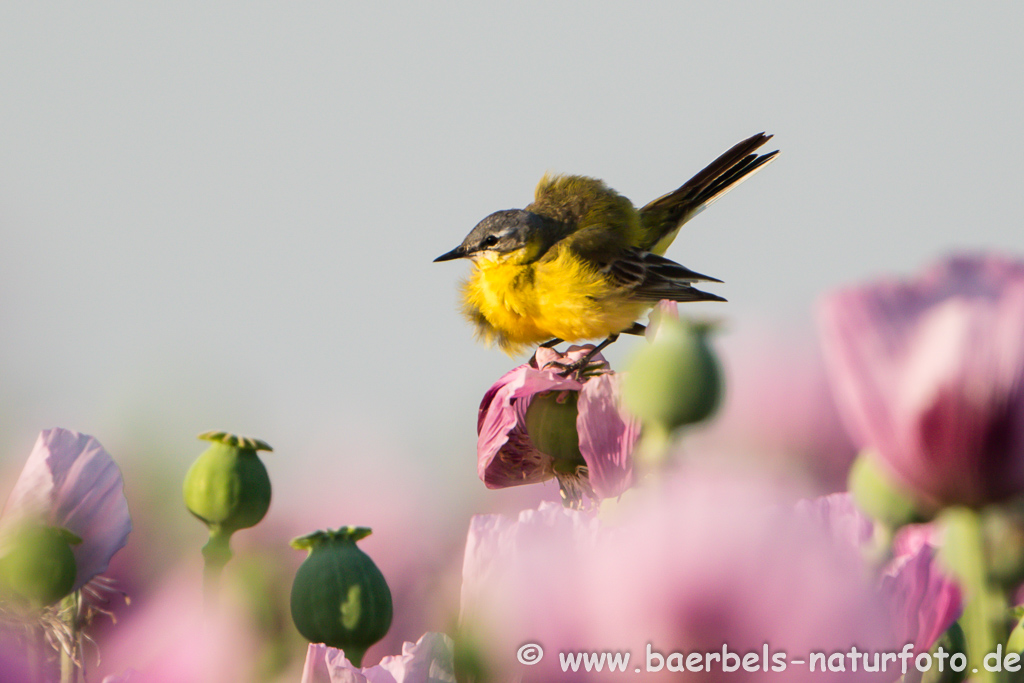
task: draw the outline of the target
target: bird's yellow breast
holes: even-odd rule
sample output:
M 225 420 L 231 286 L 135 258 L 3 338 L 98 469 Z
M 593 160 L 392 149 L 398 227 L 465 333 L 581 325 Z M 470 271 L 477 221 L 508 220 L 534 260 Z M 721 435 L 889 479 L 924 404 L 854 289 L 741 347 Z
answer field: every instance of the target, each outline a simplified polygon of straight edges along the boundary
M 511 354 L 520 351 L 524 346 L 540 343 L 556 337 L 569 342 L 607 337 L 629 327 L 650 305 L 632 301 L 597 269 L 581 259 L 570 250 L 556 246 L 551 256 L 533 263 L 516 264 L 514 254 L 478 259 L 473 272 L 463 285 L 463 310 L 467 318 L 476 325 L 478 334 L 490 343 L 494 342 Z

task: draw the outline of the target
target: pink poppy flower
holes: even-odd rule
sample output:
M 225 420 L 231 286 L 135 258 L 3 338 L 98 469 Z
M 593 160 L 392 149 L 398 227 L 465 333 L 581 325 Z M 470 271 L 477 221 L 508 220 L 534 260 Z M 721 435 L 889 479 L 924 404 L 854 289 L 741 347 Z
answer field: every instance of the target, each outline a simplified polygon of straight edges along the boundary
M 610 521 L 600 521 L 584 512 L 547 506 L 522 513 L 518 520 L 480 515 L 471 524 L 464 568 L 462 630 L 475 641 L 484 670 L 499 680 L 521 679 L 525 681 L 621 680 L 623 673 L 597 672 L 563 667 L 577 653 L 630 655 L 625 669 L 631 676 L 636 668 L 658 680 L 678 680 L 687 655 L 696 653 L 704 666 L 706 653 L 717 653 L 710 669 L 690 674 L 713 680 L 818 680 L 822 673 L 809 671 L 806 658 L 813 652 L 879 651 L 891 641 L 884 604 L 878 592 L 819 527 L 779 506 L 779 496 L 756 481 L 697 471 L 686 471 L 625 501 Z M 865 677 L 863 667 L 854 673 L 844 655 L 845 678 Z M 788 664 L 783 671 L 771 668 L 780 662 L 802 658 L 803 665 Z M 738 666 L 743 657 L 750 668 Z
M 522 511 L 516 518 L 499 514 L 477 515 L 471 520 L 464 559 L 458 641 L 461 649 L 475 651 L 471 659 L 483 662 L 484 680 L 507 681 L 544 681 L 575 680 L 574 676 L 558 672 L 556 648 L 586 648 L 593 628 L 590 598 L 583 584 L 589 556 L 600 532 L 599 522 L 593 512 L 566 508 L 555 503 L 544 502 L 536 509 Z M 544 661 L 528 668 L 517 661 L 517 654 L 529 661 L 539 656 Z M 518 653 L 524 644 L 534 644 L 541 647 Z
M 82 543 L 72 546 L 77 572 L 72 590 L 78 590 L 108 567 L 111 557 L 126 544 L 131 524 L 120 471 L 111 457 L 94 437 L 69 430 L 56 428 L 41 432 L 20 476 L 14 486 L 0 517 L 0 549 L 10 536 L 25 524 L 39 524 L 67 529 L 82 539 Z
M 320 644 L 309 644 L 301 682 L 306 683 L 442 683 L 448 681 L 454 683 L 453 644 L 448 636 L 438 633 L 426 633 L 416 643 L 406 642 L 401 655 L 383 657 L 379 664 L 371 667 L 359 668 L 352 665 L 341 650 Z
M 960 615 L 962 605 L 959 587 L 942 569 L 936 557 L 936 540 L 932 525 L 907 525 L 897 535 L 893 544 L 893 557 L 883 569 L 879 580 L 878 589 L 888 608 L 894 637 L 893 646 L 897 650 L 907 643 L 914 643 L 915 652 L 926 652 Z M 872 542 L 873 522 L 856 507 L 849 493 L 838 493 L 811 500 L 800 501 L 797 506 L 798 513 L 818 521 L 832 536 L 839 546 L 851 550 L 857 556 Z
M 827 363 L 841 416 L 860 445 L 868 447 L 898 482 L 932 507 L 959 504 L 978 506 L 1024 492 L 1024 262 L 994 255 L 952 257 L 931 267 L 911 282 L 886 280 L 833 293 L 820 301 L 819 321 Z
M 595 499 L 618 496 L 632 484 L 632 449 L 639 435 L 639 423 L 621 412 L 618 405 L 618 377 L 612 372 L 576 373 L 564 378 L 559 373 L 568 365 L 581 358 L 594 347 L 573 345 L 565 354 L 541 347 L 530 361 L 505 374 L 485 394 L 478 411 L 478 474 L 488 488 L 500 488 L 541 482 L 557 477 L 564 494 L 572 501 L 579 501 L 584 493 Z M 559 462 L 559 454 L 542 452 L 527 431 L 527 413 L 531 404 L 540 395 L 559 403 L 576 402 L 575 427 L 581 463 Z M 605 362 L 599 353 L 593 360 Z

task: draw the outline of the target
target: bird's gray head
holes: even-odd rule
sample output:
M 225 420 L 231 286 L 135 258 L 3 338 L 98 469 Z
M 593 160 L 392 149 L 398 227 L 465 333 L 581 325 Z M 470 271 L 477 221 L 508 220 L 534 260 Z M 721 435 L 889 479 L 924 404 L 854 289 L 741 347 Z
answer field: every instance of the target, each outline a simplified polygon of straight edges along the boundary
M 435 259 L 435 262 L 470 257 L 488 252 L 499 254 L 509 253 L 528 247 L 535 247 L 530 255 L 531 259 L 539 257 L 555 240 L 558 230 L 556 222 L 537 214 L 519 209 L 512 209 L 492 213 L 474 227 L 459 246 Z

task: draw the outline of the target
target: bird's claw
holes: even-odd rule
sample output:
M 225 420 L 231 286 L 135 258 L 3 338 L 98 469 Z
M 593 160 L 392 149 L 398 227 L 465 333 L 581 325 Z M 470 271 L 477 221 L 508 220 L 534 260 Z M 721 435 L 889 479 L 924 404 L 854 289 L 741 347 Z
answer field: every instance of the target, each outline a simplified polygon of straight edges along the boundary
M 570 364 L 556 363 L 551 364 L 564 369 L 558 373 L 562 378 L 567 378 L 575 374 L 580 378 L 597 374 L 607 370 L 607 362 L 593 360 L 593 354 L 589 354 Z

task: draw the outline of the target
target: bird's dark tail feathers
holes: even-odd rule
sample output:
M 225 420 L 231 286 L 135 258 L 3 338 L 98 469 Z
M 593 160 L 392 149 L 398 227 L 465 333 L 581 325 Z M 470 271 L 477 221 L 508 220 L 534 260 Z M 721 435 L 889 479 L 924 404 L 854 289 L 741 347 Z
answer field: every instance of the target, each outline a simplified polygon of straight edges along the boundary
M 760 156 L 755 151 L 771 139 L 772 135 L 760 133 L 738 143 L 731 148 L 677 189 L 656 199 L 640 209 L 641 220 L 646 233 L 645 242 L 639 246 L 655 253 L 663 254 L 681 226 L 698 213 L 772 161 L 778 155 L 778 150 Z

